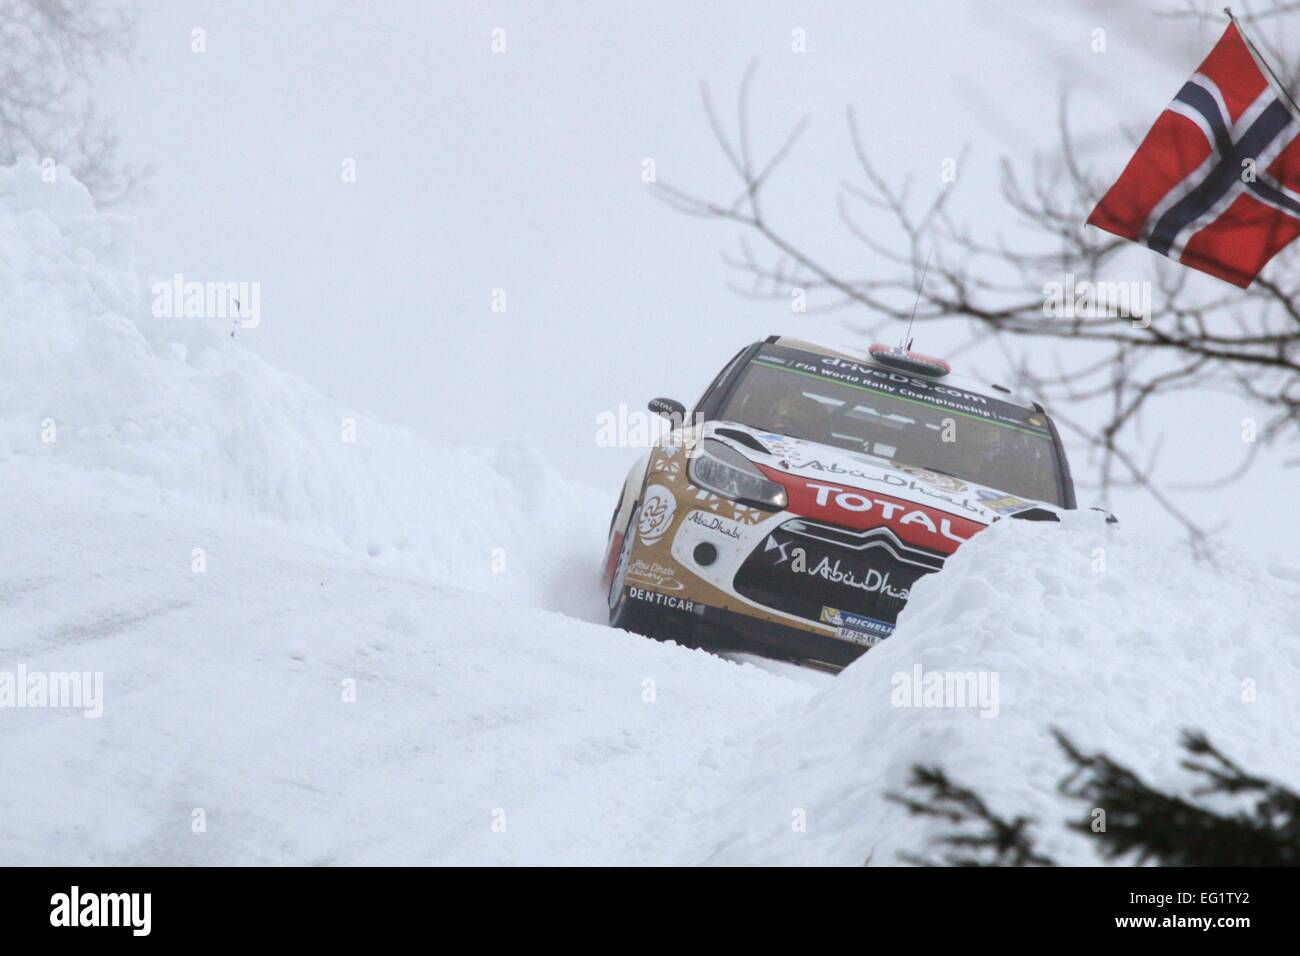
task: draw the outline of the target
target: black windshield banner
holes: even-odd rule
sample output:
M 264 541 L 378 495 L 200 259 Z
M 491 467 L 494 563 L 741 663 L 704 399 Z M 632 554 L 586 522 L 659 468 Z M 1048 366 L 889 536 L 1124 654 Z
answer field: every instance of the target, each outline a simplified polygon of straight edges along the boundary
M 754 363 L 888 395 L 900 400 L 1024 430 L 1050 438 L 1050 429 L 1044 414 L 942 382 L 875 365 L 866 359 L 859 361 L 846 357 L 827 355 L 776 345 L 768 345 L 753 359 Z

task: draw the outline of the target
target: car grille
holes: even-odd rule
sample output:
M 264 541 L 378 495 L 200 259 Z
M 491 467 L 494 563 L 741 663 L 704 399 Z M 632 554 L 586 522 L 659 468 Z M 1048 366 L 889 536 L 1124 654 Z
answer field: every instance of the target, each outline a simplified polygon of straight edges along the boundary
M 737 593 L 764 606 L 814 621 L 822 620 L 824 608 L 834 608 L 893 624 L 916 580 L 943 567 L 943 555 L 904 544 L 886 527 L 855 531 L 802 518 L 788 520 L 768 534 L 744 562 L 733 581 Z

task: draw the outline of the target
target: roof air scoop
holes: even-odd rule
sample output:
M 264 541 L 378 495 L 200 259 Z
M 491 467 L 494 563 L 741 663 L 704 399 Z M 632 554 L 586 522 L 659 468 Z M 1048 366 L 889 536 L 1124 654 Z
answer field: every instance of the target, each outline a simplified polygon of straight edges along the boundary
M 901 346 L 889 346 L 877 343 L 870 346 L 868 352 L 874 360 L 884 365 L 914 374 L 937 378 L 951 373 L 951 366 L 945 360 L 902 348 Z

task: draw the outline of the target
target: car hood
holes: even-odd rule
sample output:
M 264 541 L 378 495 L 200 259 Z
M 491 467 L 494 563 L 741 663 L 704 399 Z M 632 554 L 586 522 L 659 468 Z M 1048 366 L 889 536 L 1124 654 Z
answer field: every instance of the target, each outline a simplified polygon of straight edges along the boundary
M 1041 509 L 1053 515 L 1059 514 L 1058 506 L 1013 495 L 1006 492 L 933 471 L 895 464 L 887 460 L 819 443 L 768 432 L 731 422 L 708 422 L 699 435 L 723 441 L 760 467 L 768 476 L 786 486 L 791 493 L 792 510 L 798 511 L 796 492 L 806 490 L 810 483 L 818 492 L 825 486 L 870 492 L 943 512 L 984 527 L 1003 516 Z

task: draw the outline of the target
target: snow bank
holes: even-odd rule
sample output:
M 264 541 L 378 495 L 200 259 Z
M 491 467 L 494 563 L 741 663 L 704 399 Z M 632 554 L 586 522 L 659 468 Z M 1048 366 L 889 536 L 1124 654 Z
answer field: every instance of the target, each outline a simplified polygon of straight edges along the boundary
M 1057 726 L 1087 750 L 1102 749 L 1163 787 L 1182 787 L 1178 732 L 1197 727 L 1250 770 L 1300 787 L 1300 566 L 1234 553 L 1212 566 L 1126 536 L 1084 513 L 1058 524 L 1002 521 L 962 548 L 943 573 L 921 580 L 895 634 L 821 691 L 749 668 L 519 606 L 521 601 L 593 617 L 594 577 L 609 504 L 604 495 L 560 480 L 526 439 L 485 452 L 434 445 L 404 430 L 357 418 L 354 442 L 344 440 L 350 411 L 194 319 L 153 319 L 132 263 L 128 221 L 96 213 L 87 193 L 62 169 L 55 184 L 23 165 L 0 171 L 0 496 L 10 522 L 0 547 L 6 657 L 43 669 L 103 671 L 106 701 L 102 722 L 39 709 L 2 723 L 3 749 L 19 766 L 0 795 L 0 842 L 15 860 L 163 862 L 650 862 L 895 864 L 899 851 L 921 852 L 939 827 L 886 800 L 917 763 L 940 765 L 1004 814 L 1036 817 L 1042 848 L 1060 862 L 1097 863 L 1088 839 L 1060 826 L 1085 810 L 1055 792 L 1066 765 L 1048 730 Z M 932 676 L 972 675 L 971 701 L 926 697 Z M 210 834 L 197 844 L 188 826 L 193 807 L 212 809 Z M 206 574 L 192 574 L 188 556 L 196 545 L 212 552 Z M 286 524 L 333 547 L 325 552 L 282 532 Z M 340 680 L 359 687 L 355 703 L 339 699 Z M 491 828 L 498 810 L 512 821 L 505 837 Z
M 1099 864 L 1086 836 L 1067 834 L 1061 822 L 1084 818 L 1087 809 L 1058 795 L 1056 786 L 1067 766 L 1048 730 L 1057 726 L 1086 751 L 1102 749 L 1156 784 L 1186 792 L 1190 785 L 1177 744 L 1182 728 L 1198 728 L 1247 769 L 1300 787 L 1296 732 L 1300 725 L 1300 567 L 1263 563 L 1246 554 L 1228 554 L 1216 566 L 1194 563 L 1183 551 L 1154 547 L 1107 528 L 1089 514 L 1075 514 L 1064 524 L 1002 521 L 962 548 L 942 573 L 920 581 L 894 635 L 850 667 L 794 721 L 759 741 L 751 770 L 720 798 L 718 811 L 700 828 L 690 862 L 894 865 L 899 851 L 925 851 L 928 837 L 947 828 L 884 799 L 886 792 L 902 790 L 914 763 L 940 765 L 1007 818 L 1022 813 L 1037 819 L 1040 846 L 1061 863 Z M 906 695 L 920 675 L 982 672 L 986 697 L 972 706 L 926 706 L 927 698 Z
M 808 697 L 810 688 L 749 667 L 523 605 L 508 597 L 431 587 L 426 576 L 340 551 L 310 546 L 275 526 L 183 514 L 166 504 L 141 503 L 66 470 L 37 474 L 0 463 L 0 512 L 8 516 L 0 544 L 0 672 L 102 672 L 101 717 L 86 719 L 75 709 L 0 709 L 0 859 L 10 865 L 299 864 L 616 864 L 670 862 L 724 779 L 744 772 L 755 730 Z M 193 574 L 188 553 L 195 542 L 208 549 L 206 573 Z M 193 830 L 196 809 L 203 813 L 205 831 Z
M 145 485 L 146 493 L 184 510 L 219 506 L 235 513 L 281 519 L 368 555 L 402 561 L 459 586 L 498 591 L 568 612 L 588 611 L 589 581 L 599 557 L 609 502 L 600 493 L 562 481 L 527 438 L 485 452 L 433 444 L 406 430 L 366 420 L 230 340 L 230 322 L 152 317 L 147 291 L 133 270 L 129 220 L 96 212 L 88 192 L 61 167 L 55 183 L 43 182 L 37 165 L 24 163 L 0 172 L 0 456 L 24 462 L 51 459 L 102 475 L 129 475 Z M 349 419 L 355 420 L 355 441 L 345 441 Z
M 813 691 L 760 670 L 553 613 L 600 613 L 596 573 L 610 503 L 607 496 L 561 481 L 525 439 L 483 452 L 435 445 L 406 431 L 358 418 L 355 443 L 342 440 L 349 411 L 229 341 L 228 330 L 185 319 L 154 319 L 132 266 L 127 221 L 97 214 L 84 190 L 61 170 L 59 183 L 43 183 L 32 166 L 0 170 L 0 542 L 0 674 L 96 675 L 94 707 L 6 706 L 0 714 L 0 859 L 12 863 L 660 863 L 670 861 L 724 779 L 744 773 L 755 729 L 802 702 Z M 201 574 L 191 561 L 194 548 L 205 551 Z

